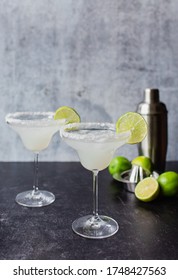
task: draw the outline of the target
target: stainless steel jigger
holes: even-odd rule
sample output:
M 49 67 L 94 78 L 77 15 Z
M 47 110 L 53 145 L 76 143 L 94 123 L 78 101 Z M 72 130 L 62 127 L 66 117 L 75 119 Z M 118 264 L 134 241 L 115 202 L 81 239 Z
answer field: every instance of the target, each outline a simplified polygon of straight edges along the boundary
M 115 179 L 123 183 L 124 183 L 124 187 L 125 187 L 127 191 L 134 193 L 135 192 L 135 188 L 138 182 L 142 180 L 147 177 L 148 177 L 148 175 L 143 169 L 142 167 L 136 165 L 132 165 L 132 168 L 130 170 L 124 171 L 126 172 L 121 173 L 120 177 L 118 178 L 115 177 Z M 157 172 L 153 171 L 151 175 L 149 175 L 155 178 L 156 178 L 160 175 Z
M 142 167 L 136 165 L 132 165 L 132 168 L 129 175 L 129 182 L 136 183 L 138 183 L 141 179 L 142 181 L 144 177 L 146 177 Z

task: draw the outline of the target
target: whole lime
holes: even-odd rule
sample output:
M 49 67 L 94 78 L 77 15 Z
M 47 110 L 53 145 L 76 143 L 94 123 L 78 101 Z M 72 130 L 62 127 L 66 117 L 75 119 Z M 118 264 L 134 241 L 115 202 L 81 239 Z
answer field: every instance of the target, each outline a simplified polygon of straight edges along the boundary
M 153 165 L 152 161 L 149 157 L 143 156 L 139 156 L 137 157 L 132 160 L 132 164 L 135 165 L 142 167 L 143 169 L 147 174 L 148 175 L 150 175 L 153 170 Z
M 178 193 L 178 174 L 176 172 L 172 171 L 168 171 L 163 173 L 158 177 L 158 179 L 157 180 L 160 186 L 161 191 L 162 195 L 167 196 L 173 196 Z
M 114 157 L 111 161 L 108 168 L 110 174 L 112 175 L 122 173 L 124 171 L 131 169 L 131 163 L 126 157 L 120 156 L 116 156 L 118 157 Z

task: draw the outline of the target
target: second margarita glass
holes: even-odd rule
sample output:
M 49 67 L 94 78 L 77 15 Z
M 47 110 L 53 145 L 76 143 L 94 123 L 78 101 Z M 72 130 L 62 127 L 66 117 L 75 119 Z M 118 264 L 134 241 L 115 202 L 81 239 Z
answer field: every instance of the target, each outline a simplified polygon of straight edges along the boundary
M 53 120 L 54 114 L 53 112 L 18 112 L 14 113 L 11 113 L 6 116 L 6 122 L 13 130 L 17 132 L 26 148 L 34 153 L 34 179 L 33 190 L 27 191 L 20 193 L 16 196 L 16 202 L 21 205 L 29 207 L 39 207 L 48 205 L 52 203 L 55 199 L 54 194 L 48 191 L 43 190 L 39 190 L 38 185 L 38 161 L 39 153 L 43 150 L 47 148 L 50 142 L 53 135 L 58 131 L 60 126 L 64 122 L 61 120 Z

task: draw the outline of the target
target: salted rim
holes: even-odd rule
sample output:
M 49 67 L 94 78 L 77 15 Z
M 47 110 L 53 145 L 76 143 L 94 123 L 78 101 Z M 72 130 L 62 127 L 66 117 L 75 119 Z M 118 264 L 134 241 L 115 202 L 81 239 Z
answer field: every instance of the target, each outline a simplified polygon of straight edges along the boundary
M 74 123 L 68 124 L 61 126 L 60 130 L 60 134 L 62 138 L 66 138 L 76 140 L 97 140 L 102 138 L 100 137 L 92 136 L 92 134 L 88 135 L 89 134 L 79 134 L 76 132 L 78 128 L 86 130 L 94 128 L 92 129 L 96 130 L 108 130 L 112 133 L 108 133 L 107 138 L 108 139 L 112 139 L 121 140 L 121 136 L 128 138 L 126 140 L 126 141 L 129 139 L 131 132 L 129 131 L 118 133 L 116 131 L 115 124 L 113 123 L 109 123 L 89 122 L 83 123 L 85 122 L 81 123 Z
M 63 120 L 54 120 L 54 118 L 53 118 L 55 113 L 53 112 L 17 112 L 13 113 L 10 113 L 6 115 L 5 120 L 7 124 L 17 126 L 54 126 L 58 125 L 60 126 L 65 123 L 64 122 Z M 25 116 L 32 116 L 32 119 L 22 119 L 19 117 L 21 117 Z M 37 119 L 33 119 L 34 116 L 44 116 L 44 118 Z

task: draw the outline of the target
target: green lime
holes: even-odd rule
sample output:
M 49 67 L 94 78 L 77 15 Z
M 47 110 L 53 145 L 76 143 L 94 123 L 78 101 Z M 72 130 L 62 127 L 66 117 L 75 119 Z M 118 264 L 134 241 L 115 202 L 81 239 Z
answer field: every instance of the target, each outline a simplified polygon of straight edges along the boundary
M 72 123 L 79 123 L 80 121 L 80 117 L 78 113 L 72 108 L 67 106 L 63 106 L 59 108 L 55 111 L 54 118 L 56 120 L 60 120 L 58 119 L 62 120 L 62 118 L 65 122 L 65 124 Z
M 158 196 L 159 192 L 159 185 L 156 179 L 152 177 L 149 177 L 145 178 L 136 185 L 135 190 L 135 196 L 140 200 L 146 202 L 152 201 L 153 200 Z
M 158 178 L 157 180 L 160 186 L 161 192 L 164 196 L 173 196 L 178 193 L 178 174 L 176 172 L 172 171 L 169 171 L 162 173 Z
M 135 158 L 134 158 L 131 163 L 133 164 L 131 165 L 136 165 L 142 167 L 144 171 L 145 171 L 147 175 L 150 175 L 153 170 L 153 165 L 152 161 L 149 157 L 143 156 L 139 156 Z
M 118 156 L 114 158 L 113 158 L 110 163 L 108 169 L 110 174 L 113 175 L 117 173 L 118 175 L 118 173 L 122 173 L 124 171 L 131 169 L 131 162 L 126 158 L 122 156 Z
M 116 123 L 116 132 L 119 133 L 127 131 L 130 131 L 131 135 L 128 141 L 128 144 L 133 144 L 141 142 L 145 137 L 147 133 L 147 124 L 145 120 L 140 114 L 133 112 L 127 112 L 118 119 Z

